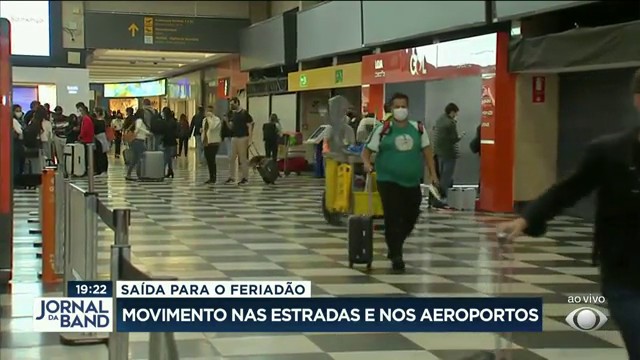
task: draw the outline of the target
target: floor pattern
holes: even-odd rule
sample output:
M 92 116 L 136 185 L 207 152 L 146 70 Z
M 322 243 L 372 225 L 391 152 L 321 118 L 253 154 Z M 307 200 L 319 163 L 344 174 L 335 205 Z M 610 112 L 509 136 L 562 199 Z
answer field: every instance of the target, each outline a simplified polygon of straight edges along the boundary
M 155 275 L 172 275 L 184 279 L 304 279 L 312 281 L 314 296 L 491 296 L 498 281 L 503 280 L 505 293 L 515 296 L 540 296 L 544 298 L 544 333 L 514 334 L 513 360 L 626 359 L 620 337 L 611 323 L 593 333 L 576 332 L 566 325 L 563 318 L 577 306 L 566 303 L 568 295 L 599 294 L 597 269 L 590 266 L 591 225 L 574 218 L 563 217 L 556 220 L 545 238 L 521 238 L 510 261 L 500 261 L 491 238 L 495 224 L 506 216 L 457 212 L 425 211 L 416 230 L 406 245 L 407 274 L 393 274 L 384 258 L 385 251 L 382 238 L 376 234 L 374 269 L 368 273 L 362 268 L 349 269 L 345 260 L 345 228 L 327 225 L 321 217 L 319 203 L 323 185 L 322 180 L 296 176 L 282 179 L 274 186 L 265 186 L 254 173 L 248 186 L 204 186 L 205 169 L 188 166 L 185 159 L 180 159 L 176 178 L 160 183 L 132 183 L 124 181 L 122 165 L 113 164 L 107 176 L 97 179 L 97 191 L 113 207 L 125 206 L 133 208 L 131 234 L 134 262 Z M 181 359 L 276 360 L 387 360 L 395 359 L 446 360 L 465 359 L 480 351 L 493 349 L 496 334 L 388 333 L 378 334 L 254 334 L 186 333 L 177 335 Z M 39 199 L 33 191 L 16 192 L 15 203 L 15 279 L 13 284 L 0 289 L 0 360 L 107 359 L 106 346 L 63 347 L 57 334 L 38 334 L 31 332 L 32 298 L 41 294 L 56 295 L 56 289 L 43 289 L 35 277 L 41 266 L 32 243 L 38 238 L 29 234 L 28 213 L 37 209 Z M 114 234 L 100 225 L 99 273 L 104 277 L 108 275 L 108 250 Z M 131 334 L 131 359 L 147 359 L 146 334 Z M 511 275 L 503 279 L 498 275 L 507 262 L 511 268 Z

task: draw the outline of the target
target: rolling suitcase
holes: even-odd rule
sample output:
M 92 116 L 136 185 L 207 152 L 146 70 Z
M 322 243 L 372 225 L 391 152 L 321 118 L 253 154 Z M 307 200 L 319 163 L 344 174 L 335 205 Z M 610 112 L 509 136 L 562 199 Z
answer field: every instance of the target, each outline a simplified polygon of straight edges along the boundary
M 159 182 L 164 181 L 165 175 L 164 153 L 161 151 L 147 151 L 143 153 L 141 161 L 141 178 L 138 180 L 144 181 L 155 182 Z
M 513 264 L 510 264 L 513 258 L 513 245 L 508 239 L 506 234 L 497 234 L 497 241 L 496 260 L 503 262 L 510 262 L 505 266 L 501 266 L 499 270 L 499 276 L 494 289 L 494 296 L 509 296 L 508 292 L 504 289 L 509 283 L 507 277 L 512 274 Z M 512 333 L 495 333 L 495 346 L 494 351 L 485 351 L 477 353 L 462 360 L 513 360 L 513 342 Z
M 264 158 L 260 162 L 256 168 L 261 177 L 266 184 L 274 184 L 280 175 L 279 172 L 277 163 L 272 159 Z
M 256 163 L 255 168 L 258 172 L 262 179 L 266 184 L 274 184 L 280 175 L 277 163 L 272 159 L 264 157 L 259 154 L 257 149 L 254 144 L 249 147 L 248 152 L 252 157 L 251 163 Z
M 70 177 L 82 177 L 87 175 L 87 171 L 86 148 L 84 144 L 80 143 L 74 143 L 70 144 L 66 144 L 64 148 L 64 170 L 65 176 Z
M 354 264 L 367 264 L 367 270 L 371 268 L 373 260 L 373 219 L 372 215 L 373 211 L 373 186 L 371 176 L 372 175 L 368 174 L 365 183 L 365 187 L 368 194 L 368 214 L 360 215 L 355 214 L 349 217 L 348 222 L 348 249 L 349 267 L 352 268 Z

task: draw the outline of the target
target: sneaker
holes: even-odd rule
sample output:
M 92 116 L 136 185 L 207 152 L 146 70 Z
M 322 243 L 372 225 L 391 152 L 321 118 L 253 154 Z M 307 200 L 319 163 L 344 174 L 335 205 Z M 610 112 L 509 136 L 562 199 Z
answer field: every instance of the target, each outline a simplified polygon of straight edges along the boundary
M 249 183 L 247 179 L 243 179 L 237 184 L 240 185 L 245 185 Z
M 126 182 L 127 181 L 132 181 L 130 182 L 136 181 L 136 179 L 132 177 L 129 176 L 125 177 Z
M 235 182 L 235 180 L 230 178 L 231 179 L 229 179 L 224 183 L 228 185 L 230 184 L 234 184 Z
M 216 181 L 214 180 L 207 180 L 204 184 L 208 185 L 215 184 Z

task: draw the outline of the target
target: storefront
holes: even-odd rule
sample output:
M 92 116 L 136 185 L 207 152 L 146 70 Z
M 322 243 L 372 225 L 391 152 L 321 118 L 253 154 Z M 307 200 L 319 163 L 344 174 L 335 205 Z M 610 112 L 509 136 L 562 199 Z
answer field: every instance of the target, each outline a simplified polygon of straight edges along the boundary
M 356 110 L 361 107 L 361 83 L 362 63 L 354 63 L 290 73 L 288 77 L 289 91 L 301 93 L 298 108 L 300 122 L 300 129 L 305 139 L 319 126 L 327 123 L 328 100 L 334 95 L 342 95 L 346 97 Z
M 362 60 L 362 96 L 363 108 L 380 116 L 383 112 L 384 100 L 396 92 L 402 92 L 410 96 L 410 111 L 412 119 L 424 121 L 430 131 L 435 121 L 443 112 L 446 105 L 451 102 L 456 103 L 460 108 L 458 128 L 460 132 L 467 132 L 460 144 L 461 157 L 456 167 L 456 183 L 474 185 L 480 182 L 481 190 L 480 209 L 490 211 L 511 211 L 513 207 L 513 147 L 514 115 L 513 100 L 515 89 L 514 79 L 508 72 L 508 50 L 509 34 L 499 33 L 367 56 Z M 470 152 L 469 142 L 474 138 L 478 125 L 481 125 L 481 157 Z M 502 101 L 496 101 L 499 95 Z
M 167 94 L 167 104 L 175 113 L 177 118 L 184 114 L 189 120 L 195 114 L 199 105 L 201 105 L 202 95 L 202 85 L 201 72 L 197 72 L 187 74 L 177 77 L 168 79 Z
M 103 107 L 109 111 L 119 111 L 124 115 L 127 108 L 139 109 L 143 106 L 142 102 L 146 99 L 150 100 L 154 108 L 161 109 L 166 103 L 166 94 L 167 88 L 165 78 L 160 80 L 132 83 L 122 83 L 104 84 L 100 86 L 91 85 L 96 94 L 100 94 L 100 99 L 94 99 L 99 106 Z

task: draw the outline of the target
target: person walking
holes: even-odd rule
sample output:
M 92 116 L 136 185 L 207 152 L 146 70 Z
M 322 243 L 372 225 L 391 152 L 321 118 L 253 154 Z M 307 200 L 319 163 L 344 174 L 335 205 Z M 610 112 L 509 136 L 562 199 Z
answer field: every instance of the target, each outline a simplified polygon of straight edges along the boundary
M 278 158 L 278 152 L 279 140 L 282 135 L 282 131 L 278 116 L 274 113 L 275 114 L 271 114 L 269 122 L 263 125 L 263 137 L 265 152 L 265 156 L 272 159 L 277 162 Z
M 520 235 L 541 236 L 546 232 L 547 223 L 560 213 L 591 193 L 595 191 L 597 195 L 596 200 L 593 252 L 593 263 L 600 266 L 602 292 L 607 300 L 610 315 L 617 324 L 626 348 L 630 360 L 640 360 L 640 262 L 638 256 L 640 249 L 640 158 L 640 123 L 627 130 L 614 134 L 601 136 L 588 145 L 583 158 L 572 175 L 552 186 L 526 208 L 522 216 L 514 220 L 500 224 L 497 229 L 498 233 L 506 235 L 509 240 L 516 240 Z M 640 112 L 640 69 L 633 76 L 633 103 Z
M 194 136 L 196 144 L 196 162 L 201 164 L 204 160 L 204 148 L 202 140 L 202 128 L 205 115 L 204 107 L 199 106 L 197 112 L 192 118 L 190 126 L 190 136 Z
M 188 153 L 190 134 L 190 128 L 188 120 L 186 114 L 181 114 L 179 120 L 179 131 L 178 156 L 182 156 L 184 150 L 184 156 L 187 157 Z
M 122 134 L 124 124 L 124 120 L 121 113 L 117 112 L 115 118 L 111 121 L 111 126 L 114 132 L 115 138 L 114 137 L 115 153 L 115 157 L 116 159 L 120 158 L 122 145 Z
M 163 118 L 166 123 L 165 128 L 165 132 L 162 137 L 163 150 L 164 154 L 164 163 L 167 171 L 165 177 L 168 178 L 173 178 L 174 176 L 173 161 L 177 154 L 178 136 L 178 123 L 174 116 L 174 115 L 170 108 L 164 107 L 162 110 Z
M 151 134 L 146 125 L 144 120 L 145 110 L 140 109 L 132 116 L 135 120 L 130 128 L 125 128 L 125 131 L 129 131 L 133 132 L 133 139 L 130 144 L 130 148 L 132 157 L 127 166 L 126 180 L 131 181 L 135 180 L 132 176 L 133 170 L 135 169 L 138 180 L 142 175 L 142 171 L 141 162 L 143 155 L 147 148 L 146 145 L 147 139 Z
M 429 170 L 431 180 L 434 185 L 438 184 L 430 141 L 422 123 L 409 120 L 409 99 L 407 95 L 398 93 L 392 96 L 390 103 L 392 110 L 392 118 L 377 126 L 370 135 L 362 154 L 362 158 L 365 170 L 370 174 L 374 169 L 372 154 L 376 153 L 375 166 L 377 185 L 384 213 L 385 238 L 388 250 L 387 258 L 391 261 L 393 269 L 401 271 L 405 269 L 405 264 L 403 258 L 403 246 L 406 239 L 412 232 L 419 217 L 422 198 L 421 185 L 424 175 L 425 165 Z
M 205 156 L 207 163 L 209 174 L 209 178 L 204 184 L 215 184 L 217 180 L 217 168 L 216 157 L 222 140 L 221 137 L 222 121 L 215 115 L 213 107 L 209 106 L 207 110 L 203 126 L 203 140 Z

